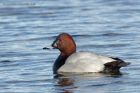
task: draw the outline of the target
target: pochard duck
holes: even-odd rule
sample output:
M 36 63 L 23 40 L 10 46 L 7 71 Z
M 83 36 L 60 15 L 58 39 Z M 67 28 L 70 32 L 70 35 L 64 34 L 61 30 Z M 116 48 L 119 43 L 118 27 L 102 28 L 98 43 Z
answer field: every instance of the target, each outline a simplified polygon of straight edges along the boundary
M 57 36 L 57 37 L 52 44 L 52 47 L 59 50 L 60 52 L 60 54 L 56 60 L 53 66 L 53 71 L 56 75 L 56 73 L 71 72 L 77 73 L 98 72 L 109 73 L 113 74 L 120 73 L 120 71 L 119 71 L 121 67 L 124 67 L 130 64 L 129 62 L 125 62 L 119 58 L 110 57 L 99 55 L 95 53 L 91 52 L 76 52 L 76 44 L 74 40 L 70 34 L 66 33 L 61 33 L 61 34 Z M 44 49 L 46 49 L 45 47 Z

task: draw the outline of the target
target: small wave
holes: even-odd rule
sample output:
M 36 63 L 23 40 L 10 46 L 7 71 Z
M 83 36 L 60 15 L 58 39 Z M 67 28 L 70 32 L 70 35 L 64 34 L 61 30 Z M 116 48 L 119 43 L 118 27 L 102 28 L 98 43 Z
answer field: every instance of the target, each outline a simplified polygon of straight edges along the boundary
M 97 84 L 89 85 L 86 87 L 94 87 L 92 86 L 96 87 L 100 87 L 105 86 L 112 84 L 120 84 L 125 83 L 120 81 L 116 81 L 114 82 L 107 83 Z
M 82 48 L 86 48 L 84 47 L 89 48 L 103 48 L 116 47 L 124 47 L 130 45 L 128 44 L 110 44 L 102 45 L 98 45 L 94 44 L 96 45 L 83 45 L 79 47 Z
M 88 37 L 88 38 L 93 36 L 94 35 L 83 34 L 79 35 L 81 34 L 77 35 L 71 35 L 74 37 Z
M 104 36 L 121 36 L 126 34 L 118 33 L 105 33 L 101 35 Z
M 14 61 L 8 60 L 1 60 L 0 63 L 10 63 Z

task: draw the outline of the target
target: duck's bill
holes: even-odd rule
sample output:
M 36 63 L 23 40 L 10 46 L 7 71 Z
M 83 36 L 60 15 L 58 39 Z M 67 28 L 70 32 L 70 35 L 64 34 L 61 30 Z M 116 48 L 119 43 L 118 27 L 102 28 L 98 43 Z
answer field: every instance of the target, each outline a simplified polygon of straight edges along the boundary
M 56 48 L 50 47 L 43 47 L 43 50 L 47 50 L 54 49 Z
M 55 40 L 52 44 L 51 46 L 55 49 L 59 48 L 57 46 L 58 40 Z
M 57 39 L 50 45 L 52 46 L 42 48 L 45 49 L 49 49 L 47 50 L 52 49 L 58 49 L 57 44 L 58 44 L 58 40 Z
M 48 50 L 53 49 L 57 49 L 57 45 L 56 42 L 53 42 L 51 46 L 44 47 L 43 49 L 46 50 L 47 49 Z

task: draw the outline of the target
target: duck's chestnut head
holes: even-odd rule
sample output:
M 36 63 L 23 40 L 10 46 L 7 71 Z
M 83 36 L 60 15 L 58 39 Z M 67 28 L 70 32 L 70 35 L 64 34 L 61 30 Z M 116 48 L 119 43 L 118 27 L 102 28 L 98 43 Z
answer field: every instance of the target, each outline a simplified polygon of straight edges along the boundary
M 57 37 L 52 44 L 52 47 L 60 50 L 60 51 L 62 55 L 70 55 L 75 52 L 76 52 L 76 45 L 71 35 L 70 35 L 66 33 L 63 33 L 57 36 Z

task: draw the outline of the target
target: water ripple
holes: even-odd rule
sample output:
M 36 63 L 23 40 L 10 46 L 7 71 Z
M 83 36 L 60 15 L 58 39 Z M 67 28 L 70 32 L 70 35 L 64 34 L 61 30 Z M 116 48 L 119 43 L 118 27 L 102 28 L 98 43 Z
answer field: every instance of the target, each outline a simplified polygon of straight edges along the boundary
M 0 44 L 0 83 L 1 93 L 60 93 L 86 93 L 90 93 L 94 91 L 101 93 L 135 93 L 140 91 L 139 80 L 140 75 L 139 72 L 139 68 L 140 55 L 139 51 L 140 45 L 139 40 L 140 36 L 139 27 L 140 20 L 139 11 L 140 1 L 124 0 L 116 0 L 112 1 L 108 0 L 58 0 L 39 0 L 41 1 L 33 0 L 26 0 L 22 1 L 16 0 L 1 0 L 0 3 Z M 132 63 L 131 65 L 125 68 L 121 69 L 123 75 L 117 77 L 102 75 L 93 74 L 83 75 L 70 75 L 63 77 L 59 78 L 55 78 L 52 71 L 52 67 L 54 62 L 59 54 L 59 50 L 47 50 L 45 51 L 41 49 L 46 46 L 50 46 L 54 39 L 62 32 L 70 33 L 74 38 L 77 44 L 77 51 L 93 51 L 100 54 L 105 54 L 122 58 L 127 61 Z

